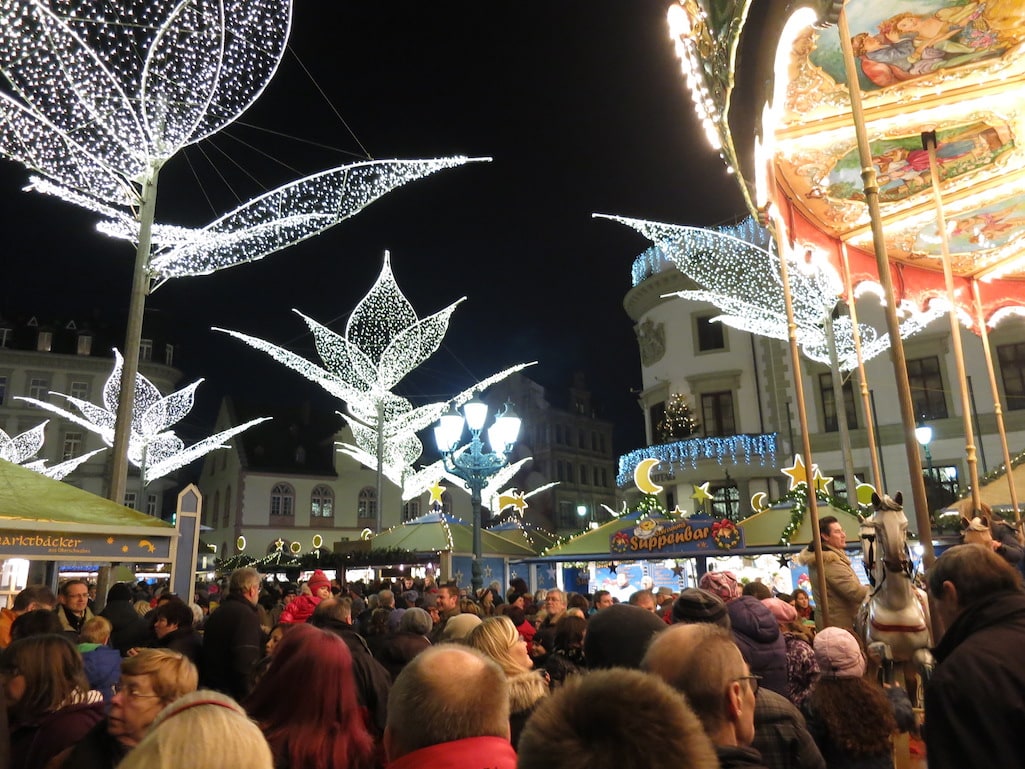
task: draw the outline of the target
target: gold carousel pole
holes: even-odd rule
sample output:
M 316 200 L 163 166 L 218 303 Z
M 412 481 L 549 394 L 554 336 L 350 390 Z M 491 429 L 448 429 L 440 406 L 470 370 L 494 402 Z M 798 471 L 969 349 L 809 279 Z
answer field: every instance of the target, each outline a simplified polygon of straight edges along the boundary
M 935 558 L 931 534 L 932 525 L 922 469 L 919 443 L 915 438 L 916 418 L 907 375 L 906 360 L 896 312 L 896 305 L 889 259 L 885 249 L 885 240 L 880 213 L 875 169 L 873 165 L 870 145 L 865 129 L 860 87 L 850 39 L 850 32 L 844 5 L 839 14 L 838 27 L 851 105 L 852 115 L 862 169 L 861 173 L 869 213 L 878 274 L 886 296 L 885 315 L 891 342 L 893 368 L 901 415 L 905 448 L 920 544 L 923 549 L 923 562 L 928 570 Z
M 871 402 L 863 358 L 857 312 L 855 305 L 849 259 L 846 243 L 840 242 L 840 251 L 845 287 L 845 292 L 848 298 L 848 308 L 852 324 L 853 341 L 856 355 L 859 386 L 866 422 L 867 435 L 873 486 L 878 490 L 882 490 L 882 481 L 881 470 L 878 453 L 879 449 L 876 436 Z
M 928 151 L 933 196 L 936 212 L 936 220 L 941 249 L 945 287 L 950 308 L 948 313 L 956 371 L 960 388 L 963 429 L 966 443 L 965 450 L 972 495 L 973 510 L 980 510 L 979 482 L 973 426 L 971 419 L 971 411 L 960 331 L 960 324 L 956 310 L 956 299 L 950 257 L 946 223 L 940 186 L 940 177 L 936 152 L 936 132 L 922 133 L 922 147 Z
M 971 281 L 976 318 L 979 328 L 979 333 L 982 341 L 991 391 L 994 403 L 994 412 L 1004 460 L 1004 465 L 1015 522 L 1019 522 L 1021 518 L 1017 499 L 1002 409 L 989 340 L 987 327 L 984 317 L 978 281 L 974 277 Z
M 797 325 L 795 320 L 789 278 L 788 254 L 789 249 L 784 246 L 782 234 L 785 230 L 780 220 L 772 223 L 776 238 L 787 323 L 791 365 L 794 376 L 795 396 L 801 434 L 803 456 L 805 461 L 805 476 L 808 499 L 808 509 L 812 531 L 812 541 L 816 562 L 816 587 L 818 594 L 816 611 L 821 612 L 822 626 L 828 626 L 829 613 L 821 537 L 819 535 L 819 520 L 817 500 L 817 488 L 814 478 L 813 463 L 800 357 L 797 339 Z

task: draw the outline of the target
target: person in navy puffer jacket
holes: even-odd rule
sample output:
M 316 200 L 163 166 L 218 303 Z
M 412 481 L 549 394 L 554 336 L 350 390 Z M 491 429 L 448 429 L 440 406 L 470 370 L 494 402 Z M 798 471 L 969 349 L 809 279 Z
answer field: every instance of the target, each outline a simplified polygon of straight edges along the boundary
M 785 696 L 787 687 L 787 664 L 785 639 L 772 612 L 754 596 L 742 596 L 727 603 L 733 636 L 753 674 L 761 677 L 760 685 Z

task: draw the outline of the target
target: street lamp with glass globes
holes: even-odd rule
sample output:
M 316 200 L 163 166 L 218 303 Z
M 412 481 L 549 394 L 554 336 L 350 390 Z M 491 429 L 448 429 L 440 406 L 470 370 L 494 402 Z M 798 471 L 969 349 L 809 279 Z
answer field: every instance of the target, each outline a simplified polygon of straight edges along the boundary
M 924 421 L 920 421 L 915 429 L 915 437 L 919 444 L 923 447 L 927 464 L 927 473 L 930 480 L 935 480 L 932 459 L 929 445 L 933 436 L 933 431 L 932 427 L 924 423 Z
M 508 402 L 496 416 L 492 425 L 486 432 L 491 451 L 487 451 L 481 436 L 488 416 L 488 404 L 475 397 L 464 405 L 461 415 L 453 408 L 439 419 L 439 423 L 434 429 L 435 440 L 446 471 L 461 479 L 470 492 L 473 515 L 473 560 L 471 572 L 471 583 L 474 596 L 478 595 L 483 585 L 481 531 L 482 527 L 481 494 L 489 479 L 506 465 L 507 458 L 518 437 L 521 421 Z M 471 436 L 470 443 L 460 446 L 464 428 L 468 426 Z

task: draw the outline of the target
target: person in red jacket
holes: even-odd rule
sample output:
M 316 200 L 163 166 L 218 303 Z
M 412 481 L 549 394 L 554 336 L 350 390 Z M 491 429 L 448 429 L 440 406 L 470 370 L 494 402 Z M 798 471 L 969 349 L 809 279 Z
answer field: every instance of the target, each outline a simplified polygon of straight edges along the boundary
M 310 595 L 302 594 L 296 597 L 282 610 L 279 620 L 279 624 L 305 623 L 313 613 L 318 604 L 326 598 L 331 597 L 330 582 L 322 570 L 317 569 L 306 584 L 310 591 Z

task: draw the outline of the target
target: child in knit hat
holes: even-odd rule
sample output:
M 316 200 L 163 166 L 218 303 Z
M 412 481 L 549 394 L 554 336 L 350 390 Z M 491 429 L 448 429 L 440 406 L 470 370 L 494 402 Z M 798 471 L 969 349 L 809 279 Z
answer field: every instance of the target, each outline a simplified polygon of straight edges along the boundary
M 305 623 L 322 600 L 332 596 L 330 582 L 322 570 L 316 569 L 305 586 L 310 590 L 310 596 L 303 593 L 297 596 L 282 610 L 279 620 L 279 624 Z

